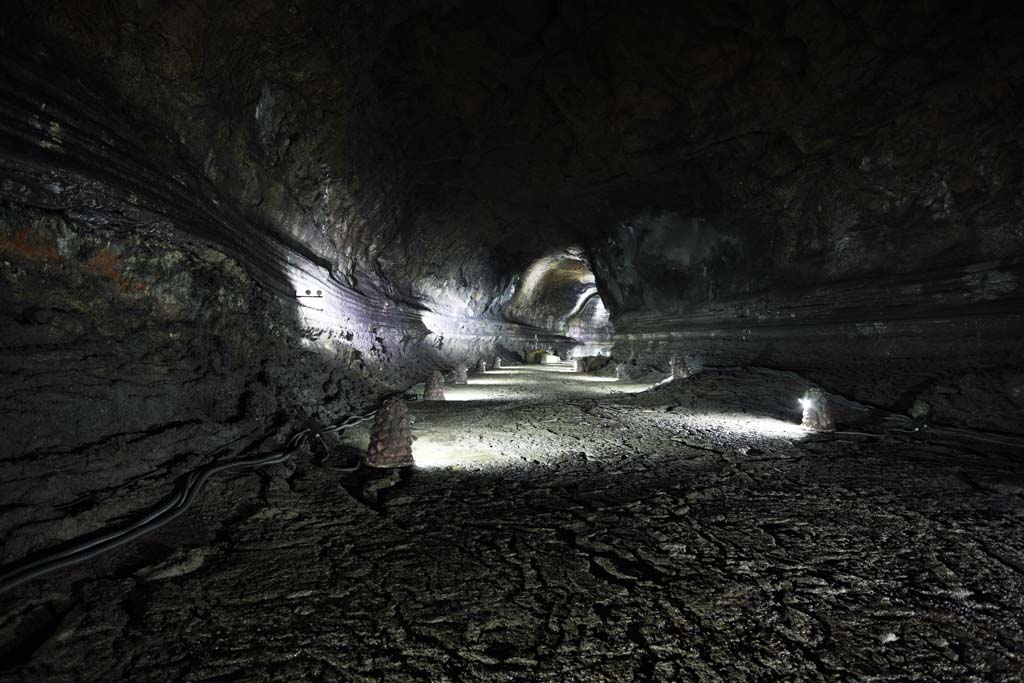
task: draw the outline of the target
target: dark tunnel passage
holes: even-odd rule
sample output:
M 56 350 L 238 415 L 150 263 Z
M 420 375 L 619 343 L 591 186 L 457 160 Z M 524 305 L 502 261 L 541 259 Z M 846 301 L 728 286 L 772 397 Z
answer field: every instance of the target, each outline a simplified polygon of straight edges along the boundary
M 1024 46 L 1024 22 L 1013 3 L 932 0 L 904 3 L 809 0 L 626 3 L 615 0 L 289 0 L 6 0 L 0 11 L 0 677 L 6 680 L 677 681 L 1024 681 Z

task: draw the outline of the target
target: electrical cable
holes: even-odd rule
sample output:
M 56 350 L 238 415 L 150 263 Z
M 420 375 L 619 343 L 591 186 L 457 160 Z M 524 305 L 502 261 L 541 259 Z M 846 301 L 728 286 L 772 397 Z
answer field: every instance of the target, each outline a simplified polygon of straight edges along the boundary
M 342 421 L 321 430 L 305 428 L 290 437 L 281 449 L 257 457 L 203 466 L 189 473 L 181 490 L 160 506 L 130 525 L 81 542 L 62 550 L 49 552 L 34 560 L 20 565 L 0 575 L 0 594 L 39 577 L 92 559 L 163 527 L 187 511 L 210 479 L 216 474 L 235 469 L 251 469 L 286 462 L 305 442 L 311 434 L 319 438 L 324 434 L 338 433 L 373 418 L 376 408 L 349 417 Z M 333 467 L 329 469 L 343 472 L 354 471 L 358 466 L 350 470 Z M 415 400 L 415 396 L 403 395 L 405 400 Z
M 210 478 L 219 473 L 233 469 L 253 468 L 285 462 L 304 441 L 310 430 L 302 430 L 290 439 L 283 449 L 259 457 L 206 466 L 190 474 L 182 491 L 160 507 L 132 525 L 83 542 L 61 551 L 47 554 L 31 562 L 0 575 L 0 593 L 54 571 L 90 560 L 160 528 L 171 522 L 189 509 Z

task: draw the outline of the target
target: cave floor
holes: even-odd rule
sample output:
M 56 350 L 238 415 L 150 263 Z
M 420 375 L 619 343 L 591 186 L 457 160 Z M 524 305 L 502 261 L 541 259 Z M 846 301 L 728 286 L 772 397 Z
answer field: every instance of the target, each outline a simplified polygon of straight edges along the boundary
M 819 435 L 800 429 L 794 403 L 800 386 L 752 371 L 708 372 L 637 394 L 645 386 L 563 373 L 557 368 L 518 368 L 479 377 L 467 387 L 447 387 L 450 401 L 415 403 L 418 467 L 404 472 L 341 473 L 316 466 L 310 458 L 221 482 L 190 518 L 99 566 L 32 584 L 5 602 L 35 634 L 0 672 L 6 680 L 693 681 L 778 680 L 1023 680 L 1024 667 L 1024 460 L 995 443 L 927 439 L 908 433 Z

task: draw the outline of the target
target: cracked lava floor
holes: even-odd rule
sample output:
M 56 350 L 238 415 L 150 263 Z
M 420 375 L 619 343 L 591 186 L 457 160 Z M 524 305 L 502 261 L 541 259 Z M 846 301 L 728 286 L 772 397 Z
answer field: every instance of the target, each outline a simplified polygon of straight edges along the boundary
M 799 428 L 795 400 L 802 388 L 792 380 L 750 370 L 712 371 L 636 394 L 647 386 L 567 373 L 565 368 L 518 367 L 473 378 L 469 387 L 446 387 L 449 401 L 413 403 L 418 466 L 410 471 L 344 474 L 315 465 L 308 453 L 256 476 L 243 474 L 220 482 L 189 517 L 100 563 L 20 589 L 12 608 L 43 626 L 15 665 L 3 665 L 4 680 L 171 680 L 526 681 L 1021 680 L 1024 663 L 1024 466 L 1019 453 L 999 444 L 907 434 L 813 434 Z

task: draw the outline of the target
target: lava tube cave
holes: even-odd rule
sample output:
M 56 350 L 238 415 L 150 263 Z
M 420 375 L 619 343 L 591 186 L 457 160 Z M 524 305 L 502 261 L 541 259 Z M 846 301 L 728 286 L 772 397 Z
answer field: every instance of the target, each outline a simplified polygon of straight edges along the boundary
M 290 681 L 419 682 L 1024 681 L 1024 41 L 1024 19 L 1012 3 L 945 2 L 456 0 L 4 0 L 0 12 L 0 678 L 4 681 Z

